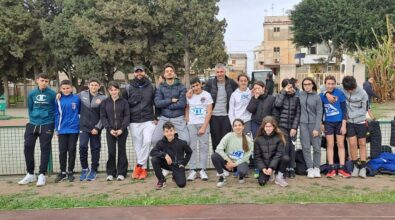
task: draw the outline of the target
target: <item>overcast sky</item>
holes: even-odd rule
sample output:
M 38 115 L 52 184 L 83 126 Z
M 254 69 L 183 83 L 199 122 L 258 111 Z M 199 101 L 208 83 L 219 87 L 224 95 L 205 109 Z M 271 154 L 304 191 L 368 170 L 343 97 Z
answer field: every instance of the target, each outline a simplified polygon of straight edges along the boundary
M 293 9 L 294 5 L 302 1 L 300 0 L 221 0 L 219 4 L 220 9 L 218 17 L 221 19 L 225 18 L 227 22 L 227 26 L 225 34 L 225 43 L 229 53 L 247 53 L 248 57 L 248 74 L 253 70 L 253 48 L 261 43 L 263 39 L 263 26 L 264 16 L 278 16 L 285 15 L 288 10 Z

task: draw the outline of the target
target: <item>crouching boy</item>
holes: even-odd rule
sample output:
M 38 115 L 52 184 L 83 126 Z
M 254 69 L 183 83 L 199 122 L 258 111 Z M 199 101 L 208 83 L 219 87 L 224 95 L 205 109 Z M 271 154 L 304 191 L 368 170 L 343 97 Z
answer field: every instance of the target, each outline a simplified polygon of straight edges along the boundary
M 175 131 L 175 126 L 170 122 L 166 122 L 163 126 L 163 137 L 150 152 L 151 160 L 154 171 L 157 178 L 158 179 L 157 188 L 159 190 L 166 186 L 166 180 L 162 173 L 162 168 L 167 170 L 171 170 L 173 174 L 173 179 L 179 188 L 183 188 L 186 184 L 185 167 L 190 159 L 192 154 L 192 151 L 185 141 L 179 139 Z

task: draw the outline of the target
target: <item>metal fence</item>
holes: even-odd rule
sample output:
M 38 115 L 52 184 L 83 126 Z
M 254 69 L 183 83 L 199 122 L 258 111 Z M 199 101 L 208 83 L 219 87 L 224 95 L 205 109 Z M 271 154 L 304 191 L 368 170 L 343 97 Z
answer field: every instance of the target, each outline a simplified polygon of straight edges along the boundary
M 25 127 L 21 126 L 12 126 L 10 127 L 0 127 L 0 175 L 5 175 L 26 174 L 26 168 L 23 150 L 24 146 L 24 135 Z M 52 141 L 52 159 L 49 166 L 54 173 L 59 172 L 58 143 L 58 139 L 55 135 Z M 390 139 L 391 126 L 389 121 L 381 121 L 380 124 L 382 135 L 382 145 L 389 145 Z M 127 151 L 127 155 L 129 162 L 129 169 L 130 171 L 136 162 L 135 150 L 132 144 L 131 134 L 128 138 L 126 147 Z M 105 167 L 108 156 L 107 145 L 105 135 L 102 135 L 102 144 L 99 171 L 105 171 Z M 36 173 L 38 171 L 38 167 L 40 160 L 40 148 L 37 142 L 35 152 Z M 79 159 L 78 143 L 77 145 L 77 151 L 75 171 L 77 172 L 81 171 L 81 167 Z M 326 153 L 324 148 L 322 150 L 322 161 L 326 161 L 325 158 Z M 302 148 L 298 137 L 296 145 L 296 148 Z M 210 160 L 208 160 L 207 168 L 214 168 Z M 368 154 L 369 156 L 370 148 L 369 143 L 367 146 Z M 210 147 L 209 159 L 213 149 Z M 89 155 L 88 161 L 90 161 L 90 153 Z

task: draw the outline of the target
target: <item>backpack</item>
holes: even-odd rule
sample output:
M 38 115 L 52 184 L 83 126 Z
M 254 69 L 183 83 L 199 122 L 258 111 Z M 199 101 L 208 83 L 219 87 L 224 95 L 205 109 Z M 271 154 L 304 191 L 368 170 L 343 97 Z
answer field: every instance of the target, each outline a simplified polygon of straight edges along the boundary
M 305 162 L 302 149 L 299 149 L 295 151 L 295 160 L 296 164 L 295 173 L 298 175 L 307 175 L 307 169 L 306 162 Z

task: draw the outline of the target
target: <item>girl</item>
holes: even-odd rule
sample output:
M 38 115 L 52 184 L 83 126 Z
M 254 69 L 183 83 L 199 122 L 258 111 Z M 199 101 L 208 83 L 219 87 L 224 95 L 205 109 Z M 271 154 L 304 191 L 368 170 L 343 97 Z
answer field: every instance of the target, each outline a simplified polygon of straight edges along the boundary
M 270 177 L 278 169 L 278 173 L 275 179 L 275 183 L 285 188 L 288 184 L 284 178 L 284 173 L 287 165 L 289 161 L 289 155 L 284 155 L 284 146 L 286 142 L 285 136 L 282 132 L 278 127 L 276 120 L 272 116 L 268 116 L 263 119 L 261 126 L 257 132 L 257 136 L 254 142 L 254 157 L 256 161 L 257 167 L 259 171 L 258 183 L 262 186 L 266 184 Z
M 114 81 L 110 81 L 108 85 L 108 90 L 110 97 L 103 101 L 101 105 L 100 114 L 101 121 L 103 125 L 106 130 L 106 136 L 108 147 L 108 159 L 106 168 L 107 174 L 107 181 L 112 181 L 117 174 L 117 181 L 123 181 L 127 173 L 127 169 L 128 163 L 126 152 L 126 142 L 128 134 L 128 128 L 130 117 L 129 106 L 128 102 L 124 98 L 120 97 L 120 88 L 118 83 Z M 118 142 L 118 162 L 116 166 L 116 145 Z
M 249 80 L 247 75 L 243 74 L 240 74 L 237 79 L 238 83 L 238 89 L 235 90 L 232 94 L 230 98 L 229 105 L 229 110 L 228 114 L 230 122 L 231 123 L 233 123 L 236 118 L 238 118 L 244 121 L 245 126 L 244 127 L 244 133 L 251 133 L 251 114 L 248 110 L 247 112 L 247 107 L 251 99 L 251 91 L 248 87 Z
M 322 102 L 320 97 L 317 93 L 317 86 L 312 78 L 305 78 L 302 82 L 302 91 L 299 97 L 301 105 L 300 134 L 300 139 L 302 146 L 303 155 L 306 163 L 307 168 L 307 178 L 317 178 L 321 177 L 320 173 L 321 155 L 321 145 L 320 126 L 322 118 L 323 109 L 322 108 Z M 313 159 L 312 161 L 311 154 L 311 145 L 313 148 Z
M 239 178 L 239 183 L 242 184 L 245 182 L 244 178 L 248 171 L 249 160 L 253 147 L 252 139 L 243 133 L 244 128 L 245 129 L 243 120 L 239 119 L 235 119 L 233 122 L 233 131 L 225 135 L 221 140 L 215 152 L 212 156 L 212 162 L 214 166 L 218 173 L 219 179 L 216 187 L 224 187 L 226 180 L 224 170 L 228 171 L 226 172 L 233 171 L 236 167 L 238 172 Z
M 275 104 L 276 109 L 275 113 L 279 126 L 283 132 L 287 137 L 287 143 L 285 146 L 285 155 L 288 155 L 290 157 L 290 161 L 288 167 L 286 171 L 287 177 L 291 178 L 295 178 L 295 169 L 296 165 L 295 160 L 295 146 L 293 142 L 295 141 L 300 119 L 300 103 L 299 98 L 295 94 L 295 84 L 289 79 L 284 79 L 281 84 L 282 85 L 282 89 L 276 97 Z

